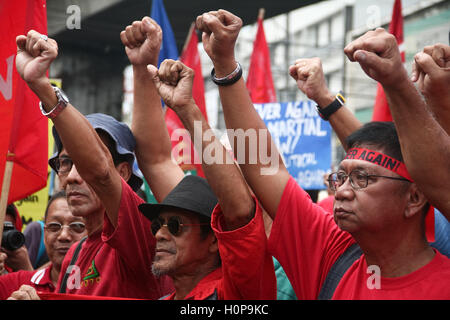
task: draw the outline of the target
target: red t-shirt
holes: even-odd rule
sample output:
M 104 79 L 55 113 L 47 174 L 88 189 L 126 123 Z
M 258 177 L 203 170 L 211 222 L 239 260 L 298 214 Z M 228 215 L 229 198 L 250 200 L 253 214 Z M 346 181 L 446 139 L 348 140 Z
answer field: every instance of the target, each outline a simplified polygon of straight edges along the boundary
M 222 269 L 219 267 L 200 280 L 196 287 L 187 294 L 184 300 L 215 300 L 219 299 L 218 292 L 218 288 L 220 288 L 223 280 Z M 174 293 L 162 298 L 165 300 L 174 300 L 175 296 L 175 291 Z
M 150 222 L 139 212 L 138 207 L 143 201 L 129 186 L 122 178 L 122 194 L 119 211 L 117 227 L 113 227 L 105 213 L 103 231 L 92 234 L 83 244 L 76 263 L 77 268 L 73 268 L 67 282 L 66 293 L 85 295 L 134 298 L 149 299 L 157 299 L 167 292 L 166 288 L 161 288 L 162 279 L 158 279 L 152 274 L 151 267 L 155 246 L 155 239 L 150 231 Z M 68 252 L 63 262 L 61 273 L 58 282 L 57 292 L 78 243 L 75 243 Z
M 19 289 L 21 285 L 29 285 L 33 287 L 38 291 L 43 292 L 53 292 L 55 288 L 51 280 L 50 275 L 52 264 L 46 267 L 38 270 L 28 271 L 19 271 L 0 276 L 0 300 L 4 300 L 8 298 L 15 291 Z
M 246 225 L 238 229 L 230 231 L 223 231 L 224 220 L 223 214 L 219 205 L 217 205 L 212 214 L 211 221 L 211 225 L 218 240 L 219 250 L 222 262 L 222 266 L 203 278 L 197 285 L 184 299 L 202 300 L 206 299 L 231 300 L 258 300 L 263 299 L 272 300 L 276 299 L 276 280 L 272 258 L 267 249 L 267 241 L 261 209 L 256 201 L 255 217 Z M 169 300 L 174 298 L 174 293 L 166 298 Z
M 328 213 L 334 214 L 333 213 L 334 197 L 335 196 L 331 195 L 325 198 L 317 203 L 320 206 Z
M 380 277 L 379 285 L 379 289 L 374 288 L 375 281 L 371 277 L 373 273 L 368 273 L 368 267 L 364 256 L 355 262 L 344 275 L 334 294 L 333 299 L 354 300 L 367 300 L 371 299 L 382 300 L 395 300 L 399 299 L 410 300 L 424 299 L 429 300 L 450 299 L 450 259 L 435 250 L 436 253 L 432 261 L 423 267 L 407 275 L 394 278 L 390 278 Z
M 343 252 L 355 242 L 349 233 L 341 230 L 335 223 L 331 214 L 324 214 L 324 209 L 313 203 L 308 194 L 298 186 L 292 176 L 286 186 L 280 202 L 269 240 L 269 250 L 280 263 L 285 271 L 299 299 L 317 299 L 322 285 L 331 267 Z M 381 278 L 381 289 L 369 289 L 368 280 L 374 274 L 368 271 L 364 255 L 352 265 L 342 278 L 334 294 L 333 299 L 433 299 L 437 298 L 450 299 L 450 261 L 437 252 L 435 258 L 428 264 L 422 268 L 406 276 L 395 278 Z

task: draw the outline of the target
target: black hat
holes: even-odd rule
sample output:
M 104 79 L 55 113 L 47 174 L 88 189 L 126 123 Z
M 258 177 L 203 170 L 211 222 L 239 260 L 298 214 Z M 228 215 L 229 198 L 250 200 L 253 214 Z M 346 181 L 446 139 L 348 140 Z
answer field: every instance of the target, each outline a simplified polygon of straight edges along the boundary
M 190 175 L 184 177 L 182 181 L 172 190 L 160 204 L 152 204 L 146 203 L 139 205 L 139 210 L 150 220 L 152 220 L 158 216 L 160 212 L 173 208 L 177 208 L 190 211 L 210 218 L 213 210 L 217 204 L 218 201 L 215 195 L 205 179 L 198 176 Z

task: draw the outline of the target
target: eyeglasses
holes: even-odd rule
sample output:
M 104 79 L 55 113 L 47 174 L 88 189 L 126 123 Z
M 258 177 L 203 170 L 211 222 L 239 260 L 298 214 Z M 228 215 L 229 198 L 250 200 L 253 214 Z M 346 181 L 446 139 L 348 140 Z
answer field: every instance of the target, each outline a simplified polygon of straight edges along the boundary
M 50 160 L 50 166 L 60 175 L 67 175 L 70 171 L 72 168 L 73 164 L 72 159 L 66 156 L 60 156 L 62 157 L 55 158 Z
M 56 222 L 52 222 L 45 225 L 45 229 L 53 233 L 59 233 L 64 227 L 68 227 L 70 232 L 73 233 L 77 233 L 79 234 L 84 232 L 86 228 L 84 223 L 80 222 L 73 222 L 67 225 L 63 225 L 60 223 Z
M 350 181 L 351 187 L 355 190 L 366 188 L 368 184 L 369 178 L 375 177 L 380 178 L 385 178 L 395 180 L 411 182 L 405 178 L 376 175 L 370 175 L 365 172 L 358 170 L 354 170 L 347 175 L 343 172 L 335 172 L 330 174 L 327 179 L 329 183 L 331 191 L 336 191 L 338 187 L 342 186 L 344 184 L 348 177 Z
M 151 226 L 151 231 L 154 236 L 155 236 L 158 231 L 161 227 L 167 227 L 169 231 L 172 235 L 177 236 L 181 233 L 181 229 L 186 226 L 196 226 L 209 225 L 209 223 L 187 224 L 182 223 L 179 217 L 173 216 L 168 218 L 167 222 L 164 223 L 161 218 L 157 218 L 152 221 Z

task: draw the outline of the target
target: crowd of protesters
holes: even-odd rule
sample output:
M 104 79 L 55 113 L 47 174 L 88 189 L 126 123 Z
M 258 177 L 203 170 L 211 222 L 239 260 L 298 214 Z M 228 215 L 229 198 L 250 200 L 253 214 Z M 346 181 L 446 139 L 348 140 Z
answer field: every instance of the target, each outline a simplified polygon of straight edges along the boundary
M 192 300 L 274 300 L 286 274 L 293 297 L 300 300 L 327 299 L 450 299 L 449 221 L 450 215 L 450 124 L 450 46 L 439 44 L 428 47 L 414 57 L 413 75 L 409 76 L 402 64 L 395 37 L 380 28 L 369 32 L 348 44 L 344 51 L 350 61 L 358 63 L 368 76 L 383 85 L 394 121 L 362 124 L 344 104 L 343 98 L 328 91 L 320 59 L 299 59 L 287 70 L 302 92 L 317 103 L 321 117 L 330 122 L 347 153 L 335 172 L 328 175 L 327 181 L 333 205 L 317 205 L 289 174 L 269 134 L 258 136 L 258 145 L 235 149 L 231 155 L 216 137 L 208 135 L 210 128 L 192 97 L 194 72 L 180 61 L 166 60 L 157 68 L 163 34 L 159 25 L 148 16 L 126 27 L 119 35 L 133 69 L 134 85 L 134 103 L 131 128 L 105 114 L 82 115 L 61 90 L 51 85 L 45 74 L 59 53 L 56 41 L 33 30 L 17 37 L 16 68 L 21 77 L 39 98 L 42 114 L 52 120 L 57 152 L 48 162 L 56 172 L 64 193 L 49 203 L 44 227 L 46 251 L 50 261 L 43 269 L 13 272 L 0 276 L 0 296 L 4 299 L 44 299 L 48 294 L 65 299 L 108 298 Z M 255 110 L 242 77 L 242 67 L 235 59 L 235 46 L 243 20 L 226 10 L 206 12 L 196 18 L 196 28 L 202 32 L 203 47 L 213 64 L 212 80 L 218 87 L 227 129 L 267 132 L 266 125 Z M 176 113 L 192 137 L 201 128 L 201 144 L 194 144 L 199 155 L 204 149 L 214 150 L 215 161 L 201 161 L 205 178 L 189 176 L 171 159 L 171 143 L 165 123 L 162 102 Z M 263 143 L 278 160 L 276 170 L 270 174 L 262 174 L 270 165 L 257 158 L 256 163 L 233 160 L 251 157 Z M 135 160 L 155 196 L 157 204 L 145 203 L 136 193 L 142 182 Z M 430 214 L 436 218 L 435 241 L 429 237 L 427 221 Z

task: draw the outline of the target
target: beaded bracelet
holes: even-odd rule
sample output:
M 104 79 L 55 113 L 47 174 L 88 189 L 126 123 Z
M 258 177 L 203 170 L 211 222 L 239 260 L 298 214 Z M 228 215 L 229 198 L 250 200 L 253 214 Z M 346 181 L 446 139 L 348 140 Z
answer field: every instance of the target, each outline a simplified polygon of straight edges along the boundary
M 220 78 L 217 78 L 215 74 L 215 69 L 213 68 L 211 72 L 212 81 L 217 85 L 224 86 L 230 85 L 236 83 L 242 76 L 242 68 L 239 62 L 236 62 L 237 66 L 234 71 L 233 71 L 228 75 L 224 77 Z

